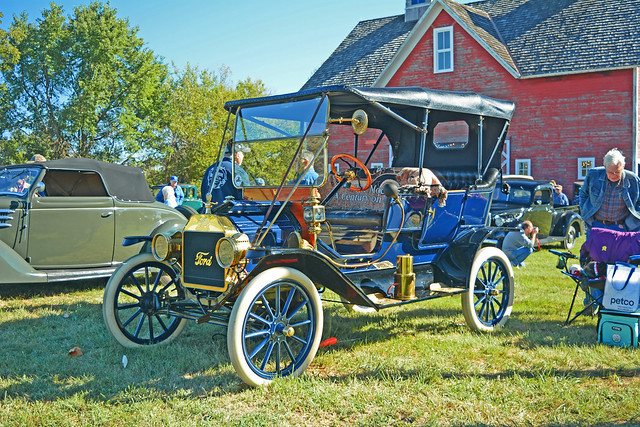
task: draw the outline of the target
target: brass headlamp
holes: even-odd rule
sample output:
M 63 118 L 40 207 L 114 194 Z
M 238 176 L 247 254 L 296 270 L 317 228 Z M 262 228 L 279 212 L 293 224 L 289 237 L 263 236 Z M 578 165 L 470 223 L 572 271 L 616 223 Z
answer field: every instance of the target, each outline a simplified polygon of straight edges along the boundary
M 173 258 L 178 258 L 180 255 L 182 240 L 182 232 L 169 232 L 167 233 L 160 233 L 155 235 L 152 240 L 151 249 L 152 254 L 157 261 L 164 261 Z
M 216 245 L 216 260 L 221 267 L 226 268 L 239 264 L 241 260 L 243 260 L 247 252 L 251 245 L 249 238 L 245 233 L 237 233 L 231 236 L 225 236 L 218 241 Z

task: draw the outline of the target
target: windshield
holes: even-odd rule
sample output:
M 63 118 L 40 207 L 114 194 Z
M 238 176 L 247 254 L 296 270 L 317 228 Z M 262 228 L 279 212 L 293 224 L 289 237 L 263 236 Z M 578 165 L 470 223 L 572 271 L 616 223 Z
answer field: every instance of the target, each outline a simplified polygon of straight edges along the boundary
M 313 99 L 252 107 L 246 107 L 239 110 L 236 121 L 235 140 L 237 142 L 302 137 L 318 108 L 318 112 L 308 133 L 309 136 L 323 134 L 327 128 L 328 110 L 328 99 L 324 97 L 324 102 L 317 108 L 322 98 Z
M 523 205 L 528 206 L 531 200 L 531 188 L 526 188 L 523 184 L 513 183 L 509 183 L 510 189 L 509 193 L 505 194 L 500 191 L 494 191 L 493 202 L 499 202 L 513 204 Z
M 328 114 L 329 103 L 327 98 L 315 98 L 306 100 L 244 108 L 240 109 L 237 116 L 233 151 L 234 183 L 236 187 L 279 186 L 284 179 L 285 185 L 292 186 L 299 182 L 299 186 L 318 186 L 322 184 L 326 175 L 327 165 L 326 147 Z M 296 151 L 306 131 L 306 135 L 299 154 L 295 156 Z M 293 159 L 293 164 L 288 175 L 285 175 Z M 312 119 L 317 109 L 315 120 Z
M 5 168 L 0 170 L 0 195 L 20 196 L 21 197 L 26 196 L 30 187 L 36 179 L 40 171 L 40 168 Z

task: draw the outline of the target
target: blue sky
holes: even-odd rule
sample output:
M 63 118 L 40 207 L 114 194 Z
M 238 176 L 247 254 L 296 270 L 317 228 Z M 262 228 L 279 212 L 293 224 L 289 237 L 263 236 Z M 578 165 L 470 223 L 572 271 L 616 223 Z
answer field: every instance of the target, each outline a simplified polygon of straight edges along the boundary
M 117 9 L 119 17 L 128 19 L 130 25 L 139 27 L 139 35 L 156 54 L 164 57 L 167 64 L 173 62 L 182 69 L 187 63 L 216 72 L 223 66 L 229 67 L 234 81 L 247 78 L 260 79 L 273 94 L 297 91 L 332 52 L 359 21 L 401 14 L 404 10 L 405 0 L 322 0 L 318 1 L 292 0 L 110 0 L 111 7 Z M 50 0 L 0 0 L 0 11 L 4 15 L 0 27 L 7 29 L 14 15 L 26 11 L 31 22 L 42 16 L 42 10 L 49 8 Z M 65 15 L 71 15 L 74 7 L 91 1 L 57 0 L 57 4 L 63 6 Z

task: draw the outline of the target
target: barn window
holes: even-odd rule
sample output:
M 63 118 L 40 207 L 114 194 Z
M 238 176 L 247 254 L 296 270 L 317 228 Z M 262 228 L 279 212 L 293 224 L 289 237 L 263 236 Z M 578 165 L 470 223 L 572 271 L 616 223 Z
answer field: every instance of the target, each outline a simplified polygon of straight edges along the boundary
M 434 73 L 450 72 L 453 71 L 453 27 L 449 26 L 450 27 L 435 28 L 433 33 L 434 37 Z
M 520 175 L 531 176 L 531 160 L 529 159 L 516 159 L 515 162 L 515 166 L 516 174 Z
M 578 179 L 580 180 L 585 179 L 587 174 L 589 170 L 595 166 L 595 158 L 593 157 L 580 157 L 582 158 L 578 158 Z

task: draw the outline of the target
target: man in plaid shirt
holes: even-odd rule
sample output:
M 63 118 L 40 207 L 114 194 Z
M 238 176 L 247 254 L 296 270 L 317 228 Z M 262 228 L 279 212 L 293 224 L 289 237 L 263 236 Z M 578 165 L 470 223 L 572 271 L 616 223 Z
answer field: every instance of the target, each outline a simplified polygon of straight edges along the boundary
M 590 229 L 594 227 L 622 231 L 640 231 L 640 225 L 640 180 L 637 175 L 630 171 L 624 169 L 625 165 L 625 158 L 618 149 L 612 149 L 605 155 L 603 160 L 604 166 L 593 168 L 588 172 L 586 179 L 580 190 L 580 207 L 583 218 L 587 226 L 587 238 Z
M 601 228 L 618 231 L 640 231 L 640 180 L 637 175 L 630 171 L 624 169 L 625 165 L 625 158 L 619 150 L 614 148 L 606 153 L 603 160 L 604 167 L 591 168 L 580 190 L 580 209 L 587 228 L 586 233 L 588 239 L 591 228 Z M 602 295 L 602 291 L 592 288 L 592 295 L 597 299 Z

